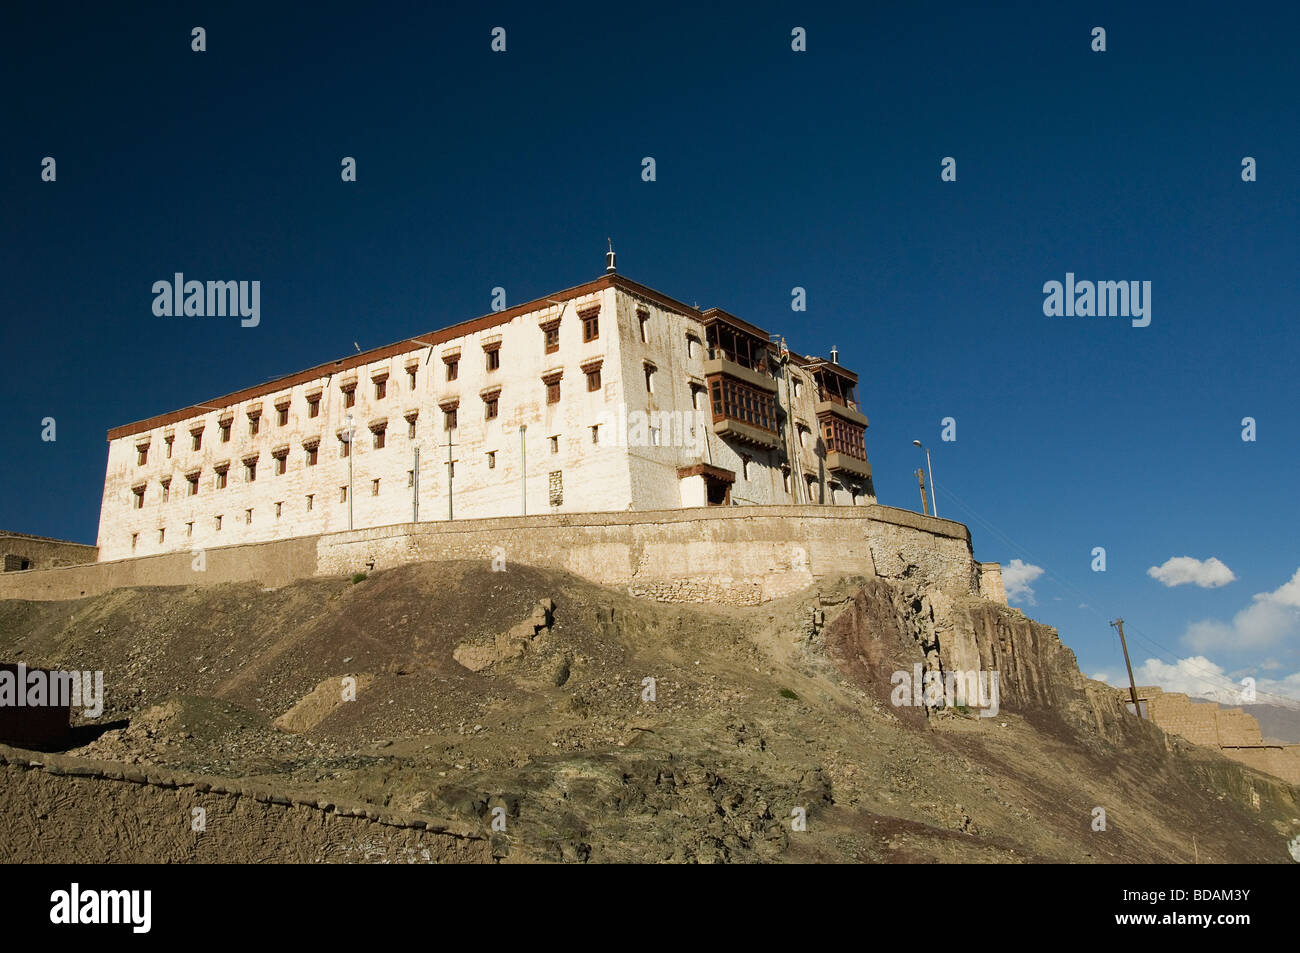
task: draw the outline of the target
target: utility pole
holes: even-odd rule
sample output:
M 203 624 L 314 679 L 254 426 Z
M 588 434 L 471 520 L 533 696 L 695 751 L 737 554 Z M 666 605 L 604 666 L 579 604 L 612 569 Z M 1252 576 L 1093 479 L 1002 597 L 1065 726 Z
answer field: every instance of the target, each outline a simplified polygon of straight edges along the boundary
M 1130 692 L 1135 714 L 1140 718 L 1142 717 L 1129 656 L 1123 629 L 1123 619 L 1119 618 L 1109 624 L 1118 630 L 1130 683 Z
M 923 507 L 923 514 L 928 516 L 929 514 L 924 471 L 918 467 L 914 474 L 918 479 Z
M 937 501 L 935 498 L 935 489 L 929 448 L 922 444 L 921 440 L 914 440 L 913 445 L 923 450 L 926 456 L 927 466 L 929 473 L 929 478 L 931 505 L 931 510 L 937 518 Z

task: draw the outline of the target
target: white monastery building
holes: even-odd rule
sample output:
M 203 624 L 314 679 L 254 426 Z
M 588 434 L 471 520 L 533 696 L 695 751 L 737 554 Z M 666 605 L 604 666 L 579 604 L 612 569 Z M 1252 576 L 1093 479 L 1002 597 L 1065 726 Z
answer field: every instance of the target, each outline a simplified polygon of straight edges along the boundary
M 348 357 L 196 405 L 111 430 L 98 536 L 100 561 L 410 522 L 572 512 L 645 510 L 728 505 L 806 503 L 848 506 L 876 503 L 853 373 L 831 359 L 801 357 L 762 329 L 719 309 L 698 310 L 615 273 L 612 251 L 607 273 L 595 281 L 415 338 Z

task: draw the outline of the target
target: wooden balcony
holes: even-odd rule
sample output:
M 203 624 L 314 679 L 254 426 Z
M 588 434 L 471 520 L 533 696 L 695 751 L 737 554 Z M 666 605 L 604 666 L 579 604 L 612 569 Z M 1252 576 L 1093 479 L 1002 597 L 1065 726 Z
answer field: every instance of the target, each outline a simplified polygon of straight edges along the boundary
M 868 425 L 868 418 L 856 409 L 836 400 L 819 399 L 815 404 L 815 413 L 819 419 L 828 414 L 836 416 L 865 429 Z
M 721 437 L 726 437 L 761 448 L 776 448 L 779 444 L 778 434 L 731 417 L 714 418 L 713 426 L 715 434 Z
M 763 390 L 773 394 L 777 393 L 777 382 L 769 376 L 754 370 L 734 359 L 724 351 L 714 350 L 705 362 L 704 372 L 706 377 L 721 374 Z
M 833 451 L 826 454 L 826 467 L 828 471 L 851 474 L 858 477 L 867 478 L 871 477 L 872 471 L 869 462 L 840 452 Z

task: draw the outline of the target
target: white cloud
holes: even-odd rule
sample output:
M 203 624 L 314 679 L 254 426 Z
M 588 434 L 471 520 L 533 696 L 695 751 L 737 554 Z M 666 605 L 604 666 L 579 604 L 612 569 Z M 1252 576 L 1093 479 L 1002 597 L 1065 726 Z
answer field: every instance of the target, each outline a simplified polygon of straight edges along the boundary
M 1203 561 L 1191 557 L 1183 556 L 1170 558 L 1161 566 L 1148 568 L 1147 574 L 1167 587 L 1172 587 L 1190 583 L 1202 588 L 1215 588 L 1234 582 L 1237 577 L 1223 562 L 1213 556 Z
M 1183 638 L 1185 643 L 1195 650 L 1202 652 L 1213 649 L 1260 649 L 1270 647 L 1300 634 L 1300 568 L 1291 579 L 1273 592 L 1256 594 L 1250 604 L 1235 615 L 1230 623 L 1217 620 L 1202 620 L 1190 625 Z
M 1193 656 L 1177 660 L 1171 664 L 1158 659 L 1149 659 L 1134 668 L 1134 679 L 1138 686 L 1154 685 L 1167 692 L 1179 692 L 1194 697 L 1212 700 L 1224 705 L 1233 706 L 1248 704 L 1241 696 L 1246 686 L 1226 673 L 1223 667 L 1203 656 Z M 1292 699 L 1300 706 L 1300 671 L 1281 679 L 1255 679 L 1256 703 L 1289 705 L 1283 699 Z M 1113 676 L 1106 672 L 1098 672 L 1093 678 L 1122 689 L 1128 689 L 1127 675 L 1123 672 Z M 1249 672 L 1233 673 L 1242 676 Z
M 1025 563 L 1017 558 L 1010 561 L 1002 570 L 1003 583 L 1008 597 L 1008 601 L 1025 601 L 1030 605 L 1037 604 L 1030 584 L 1044 573 L 1044 569 L 1034 565 Z

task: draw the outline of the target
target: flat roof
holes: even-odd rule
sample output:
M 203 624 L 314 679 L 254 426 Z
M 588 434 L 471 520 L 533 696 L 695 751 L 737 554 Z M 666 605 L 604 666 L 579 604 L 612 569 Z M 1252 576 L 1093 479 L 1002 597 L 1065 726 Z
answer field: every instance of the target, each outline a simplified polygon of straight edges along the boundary
M 438 330 L 322 364 L 197 404 L 110 429 L 106 439 L 110 441 L 146 432 L 260 397 L 267 396 L 322 377 L 340 373 L 415 350 L 437 345 L 509 322 L 520 315 L 547 307 L 557 301 L 567 301 L 613 287 L 647 298 L 666 308 L 702 320 L 701 311 L 618 274 L 606 274 L 595 280 L 538 298 L 510 308 L 458 323 Z
M 438 330 L 322 364 L 196 404 L 110 429 L 107 433 L 107 441 L 117 440 L 183 421 L 260 397 L 264 397 L 322 377 L 333 375 L 412 351 L 441 344 L 507 323 L 520 315 L 545 308 L 558 301 L 567 301 L 614 287 L 701 322 L 720 320 L 768 339 L 766 331 L 718 308 L 701 310 L 616 273 L 608 273 L 592 281 L 541 297 L 507 309 L 464 321 Z M 856 382 L 857 376 L 841 366 L 825 364 Z

